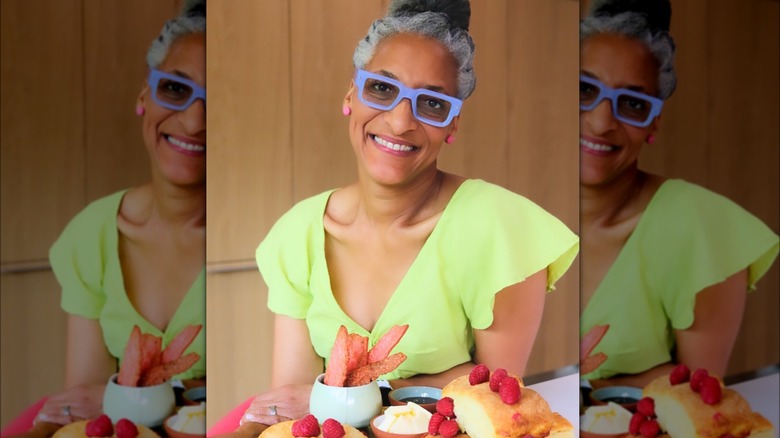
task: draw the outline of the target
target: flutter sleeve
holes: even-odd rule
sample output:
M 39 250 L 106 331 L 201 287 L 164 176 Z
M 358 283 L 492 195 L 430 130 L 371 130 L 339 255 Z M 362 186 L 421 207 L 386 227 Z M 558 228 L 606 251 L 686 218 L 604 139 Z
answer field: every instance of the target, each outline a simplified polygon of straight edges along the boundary
M 479 181 L 475 188 L 464 193 L 464 198 L 457 200 L 460 204 L 452 232 L 455 237 L 449 241 L 451 245 L 446 252 L 452 274 L 457 276 L 462 303 L 474 329 L 484 329 L 492 325 L 495 294 L 507 287 L 523 281 L 533 274 L 547 267 L 547 289 L 553 291 L 555 282 L 568 270 L 578 251 L 579 239 L 565 224 L 526 198 L 494 185 Z
M 262 276 L 268 287 L 268 307 L 272 312 L 298 319 L 305 319 L 312 300 L 312 294 L 310 288 L 311 272 L 318 240 L 322 234 L 322 217 L 329 192 L 306 200 L 297 204 L 278 220 L 258 247 L 256 253 L 256 260 Z
M 116 218 L 118 206 L 124 191 L 93 202 L 73 218 L 50 249 L 49 258 L 54 273 L 62 289 L 61 306 L 65 312 L 97 320 L 106 301 L 104 274 L 108 257 L 107 251 L 116 250 L 117 231 L 116 226 Z
M 651 246 L 657 241 L 685 242 L 676 246 L 674 251 L 662 248 L 647 253 L 659 254 L 654 261 L 660 265 L 664 256 L 674 258 L 673 269 L 657 269 L 652 272 L 664 272 L 655 281 L 662 282 L 657 289 L 661 291 L 663 305 L 674 329 L 685 329 L 693 325 L 695 300 L 698 292 L 723 281 L 742 270 L 748 269 L 748 289 L 753 290 L 757 281 L 768 271 L 778 253 L 778 236 L 757 218 L 729 199 L 695 185 L 678 181 L 679 189 L 673 192 L 666 214 L 658 216 L 653 228 L 655 235 L 662 233 L 671 234 L 670 239 L 648 239 L 644 244 Z

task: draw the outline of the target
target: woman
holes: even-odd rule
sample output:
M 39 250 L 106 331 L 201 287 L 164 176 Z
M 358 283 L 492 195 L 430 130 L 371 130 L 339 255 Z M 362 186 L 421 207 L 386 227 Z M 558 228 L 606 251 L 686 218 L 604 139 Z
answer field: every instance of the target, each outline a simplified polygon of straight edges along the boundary
M 49 397 L 35 417 L 35 425 L 31 432 L 45 434 L 68 422 L 96 417 L 102 413 L 103 391 L 110 376 L 116 373 L 133 326 L 138 325 L 142 332 L 162 337 L 164 346 L 186 326 L 205 323 L 205 156 L 206 134 L 205 103 L 205 1 L 190 1 L 185 5 L 182 15 L 167 22 L 158 38 L 154 40 L 147 54 L 149 75 L 137 101 L 136 112 L 142 121 L 143 138 L 150 157 L 152 180 L 147 184 L 117 193 L 93 202 L 72 220 L 50 251 L 52 268 L 62 288 L 62 307 L 68 314 L 67 354 L 64 391 Z M 191 369 L 175 377 L 184 380 L 205 378 L 205 336 L 202 330 L 189 349 L 202 357 Z
M 394 1 L 386 17 L 374 22 L 353 56 L 355 72 L 341 106 L 349 122 L 349 138 L 357 160 L 358 182 L 302 201 L 281 218 L 258 248 L 256 261 L 269 288 L 269 308 L 276 313 L 272 389 L 254 399 L 244 417 L 245 423 L 271 424 L 306 414 L 313 379 L 323 371 L 339 325 L 370 338 L 372 344 L 394 324 L 410 324 L 407 332 L 395 349 L 409 357 L 397 370 L 385 376 L 393 387 L 416 384 L 442 386 L 481 363 L 522 375 L 541 317 L 545 293 L 566 270 L 577 252 L 577 238 L 563 224 L 526 199 L 480 180 L 469 180 L 438 170 L 437 160 L 444 143 L 452 143 L 456 138 L 462 102 L 474 91 L 473 43 L 468 33 L 470 10 L 468 2 Z
M 644 172 L 638 168 L 638 157 L 645 144 L 652 144 L 660 125 L 662 105 L 675 89 L 676 77 L 673 62 L 675 46 L 669 31 L 671 8 L 668 1 L 594 1 L 589 16 L 581 22 L 580 118 L 581 182 L 581 220 L 583 239 L 582 303 L 581 332 L 586 333 L 597 324 L 610 326 L 596 350 L 608 357 L 598 369 L 584 376 L 595 386 L 621 384 L 641 387 L 659 375 L 666 374 L 679 362 L 723 376 L 738 333 L 747 293 L 770 267 L 778 251 L 778 237 L 761 222 L 729 200 L 690 183 Z

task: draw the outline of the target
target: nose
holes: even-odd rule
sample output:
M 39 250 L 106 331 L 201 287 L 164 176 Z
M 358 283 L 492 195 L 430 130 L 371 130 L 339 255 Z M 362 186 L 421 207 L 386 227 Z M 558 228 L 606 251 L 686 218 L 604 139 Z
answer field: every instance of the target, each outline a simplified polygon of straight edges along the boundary
M 605 98 L 594 108 L 590 111 L 585 111 L 583 115 L 583 119 L 590 129 L 591 133 L 595 135 L 599 135 L 608 132 L 617 128 L 618 120 L 614 117 L 611 99 Z
M 411 102 L 408 98 L 404 98 L 393 108 L 384 113 L 384 118 L 386 122 L 391 128 L 394 134 L 400 134 L 415 129 L 417 125 L 417 121 L 414 116 Z
M 186 133 L 192 135 L 198 134 L 206 129 L 206 111 L 205 102 L 201 99 L 196 99 L 189 107 L 180 112 L 180 119 Z

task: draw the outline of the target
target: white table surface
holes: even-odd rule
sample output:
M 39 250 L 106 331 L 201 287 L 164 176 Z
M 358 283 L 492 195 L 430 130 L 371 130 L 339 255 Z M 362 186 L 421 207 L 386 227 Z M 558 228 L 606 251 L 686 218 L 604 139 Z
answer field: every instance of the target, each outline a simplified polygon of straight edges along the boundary
M 558 412 L 565 418 L 571 422 L 574 427 L 575 436 L 579 436 L 579 374 L 575 373 L 569 375 L 538 383 L 532 385 L 528 385 L 528 388 L 533 389 L 545 398 L 554 412 Z
M 774 373 L 769 375 L 731 385 L 728 387 L 740 393 L 748 402 L 753 410 L 758 412 L 768 419 L 774 425 L 775 431 L 775 437 L 780 437 L 780 373 Z

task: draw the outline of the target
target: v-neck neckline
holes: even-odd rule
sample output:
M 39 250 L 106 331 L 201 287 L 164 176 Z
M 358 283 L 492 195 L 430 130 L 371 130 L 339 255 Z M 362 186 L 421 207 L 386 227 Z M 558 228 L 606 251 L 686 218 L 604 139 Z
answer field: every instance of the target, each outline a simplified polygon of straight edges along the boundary
M 152 329 L 154 335 L 167 338 L 169 328 L 175 325 L 180 316 L 183 308 L 187 307 L 187 302 L 192 299 L 194 286 L 200 282 L 205 273 L 205 268 L 204 266 L 189 287 L 186 293 L 163 331 L 141 314 L 129 298 L 127 294 L 119 249 L 119 245 L 120 231 L 118 227 L 118 216 L 125 196 L 130 190 L 125 190 L 121 195 L 115 213 L 112 217 L 112 226 L 115 232 L 110 234 L 112 241 L 108 245 L 114 249 L 111 253 L 113 257 L 113 262 L 117 268 L 119 278 L 117 287 L 121 290 L 119 294 L 125 302 L 125 304 L 131 308 L 139 320 L 143 322 L 146 326 L 146 330 L 141 331 L 148 333 L 148 329 Z
M 641 215 L 634 230 L 631 233 L 612 264 L 591 297 L 583 312 L 586 313 L 593 304 L 600 296 L 606 294 L 603 291 L 610 283 L 614 274 L 619 268 L 626 256 L 626 250 L 636 245 L 636 241 L 642 233 L 642 230 L 647 227 L 648 217 L 648 212 L 654 209 L 666 187 L 675 180 L 669 179 L 661 184 L 651 198 Z
M 325 252 L 325 242 L 326 236 L 324 219 L 327 207 L 331 197 L 337 189 L 326 192 L 325 201 L 322 206 L 320 227 L 318 229 L 317 241 L 319 246 L 316 250 L 321 263 L 324 277 L 323 282 L 327 289 L 325 294 L 329 305 L 333 306 L 352 326 L 349 331 L 353 333 L 356 329 L 360 334 L 368 336 L 373 341 L 378 328 L 384 334 L 383 325 L 386 316 L 393 307 L 395 302 L 400 301 L 410 288 L 406 285 L 419 269 L 420 260 L 425 258 L 426 253 L 432 250 L 428 248 L 434 245 L 435 240 L 439 238 L 443 224 L 450 220 L 452 207 L 457 197 L 462 195 L 465 186 L 476 180 L 466 179 L 456 188 L 433 229 L 404 275 L 388 299 L 370 331 L 354 320 L 341 306 L 336 299 L 332 289 L 330 274 Z

